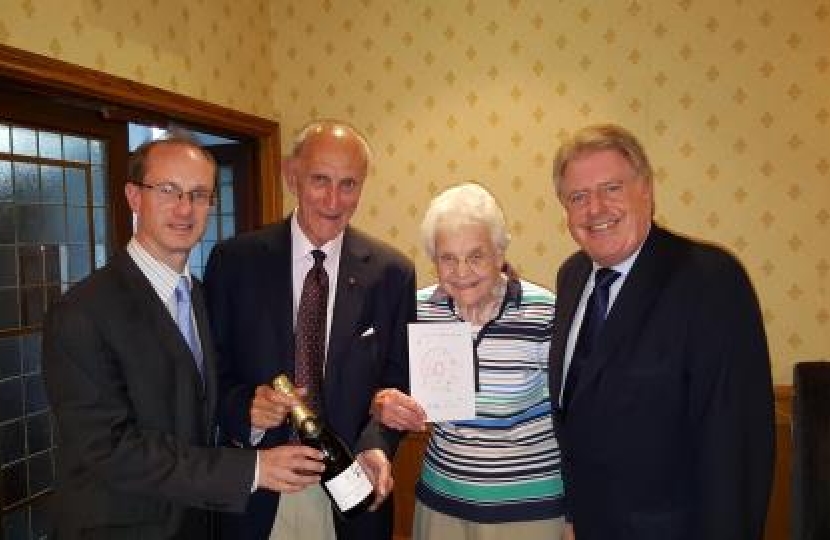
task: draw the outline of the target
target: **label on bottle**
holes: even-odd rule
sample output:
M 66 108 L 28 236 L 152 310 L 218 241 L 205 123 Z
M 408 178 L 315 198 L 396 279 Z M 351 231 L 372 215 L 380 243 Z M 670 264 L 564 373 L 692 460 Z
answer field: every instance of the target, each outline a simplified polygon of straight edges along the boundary
M 325 482 L 325 486 L 341 512 L 345 512 L 358 504 L 366 498 L 372 491 L 373 487 L 357 459 L 349 467 L 329 481 Z

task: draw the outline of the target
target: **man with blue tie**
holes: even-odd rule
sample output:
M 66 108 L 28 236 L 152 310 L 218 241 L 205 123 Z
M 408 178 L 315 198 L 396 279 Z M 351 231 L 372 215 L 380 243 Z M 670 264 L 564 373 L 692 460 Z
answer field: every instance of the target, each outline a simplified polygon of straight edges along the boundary
M 761 540 L 772 479 L 774 446 L 773 400 L 769 357 L 759 304 L 746 273 L 735 258 L 722 249 L 674 234 L 653 223 L 654 203 L 653 171 L 644 150 L 632 134 L 616 125 L 596 125 L 578 131 L 560 147 L 553 163 L 555 190 L 566 214 L 570 233 L 581 249 L 562 264 L 556 280 L 557 304 L 550 356 L 551 395 L 560 399 L 553 422 L 563 454 L 562 462 L 571 537 L 581 540 Z
M 186 137 L 178 136 L 145 143 L 131 155 L 125 193 L 136 220 L 135 233 L 126 250 L 115 255 L 108 264 L 71 289 L 49 310 L 43 336 L 43 367 L 48 397 L 57 423 L 56 460 L 57 475 L 52 516 L 57 539 L 209 539 L 213 537 L 211 511 L 242 511 L 252 491 L 261 488 L 291 492 L 319 482 L 322 456 L 317 450 L 299 445 L 257 451 L 214 447 L 213 434 L 216 387 L 215 357 L 201 286 L 186 267 L 190 250 L 203 234 L 214 196 L 216 165 L 211 155 Z

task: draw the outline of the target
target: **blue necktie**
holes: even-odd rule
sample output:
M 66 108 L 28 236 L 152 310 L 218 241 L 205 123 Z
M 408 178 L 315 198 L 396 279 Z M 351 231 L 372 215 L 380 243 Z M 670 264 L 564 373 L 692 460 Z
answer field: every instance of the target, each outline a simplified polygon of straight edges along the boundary
M 567 409 L 571 399 L 586 358 L 589 357 L 596 344 L 608 310 L 609 293 L 610 287 L 621 274 L 609 268 L 601 268 L 596 271 L 594 278 L 594 287 L 587 302 L 585 311 L 566 377 L 562 400 L 563 409 Z
M 201 376 L 203 376 L 203 358 L 197 341 L 192 318 L 192 308 L 190 290 L 188 281 L 185 276 L 181 276 L 175 290 L 176 306 L 176 323 L 179 328 L 182 335 L 190 349 L 193 355 L 196 366 Z

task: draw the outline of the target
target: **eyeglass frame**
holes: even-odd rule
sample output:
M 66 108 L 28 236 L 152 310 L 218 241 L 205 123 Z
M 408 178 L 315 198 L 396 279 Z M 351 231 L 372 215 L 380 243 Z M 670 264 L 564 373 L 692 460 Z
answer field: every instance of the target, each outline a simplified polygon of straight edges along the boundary
M 179 185 L 170 181 L 160 181 L 154 184 L 147 183 L 133 180 L 132 183 L 140 188 L 148 189 L 158 194 L 161 201 L 166 204 L 173 205 L 182 201 L 185 196 L 189 199 L 190 204 L 196 207 L 203 207 L 207 208 L 215 206 L 217 197 L 216 190 L 208 190 L 199 188 L 188 191 L 184 191 Z M 207 196 L 206 200 L 197 197 Z M 175 196 L 175 202 L 172 197 Z
M 628 188 L 628 184 L 638 179 L 638 175 L 626 180 L 611 180 L 601 183 L 595 189 L 587 189 L 575 190 L 563 195 L 561 198 L 565 207 L 570 211 L 578 211 L 587 208 L 590 204 L 592 198 L 596 196 L 603 202 L 616 202 L 623 199 Z
M 486 262 L 492 259 L 496 254 L 479 251 L 472 253 L 460 258 L 453 254 L 446 254 L 436 255 L 435 259 L 435 263 L 439 270 L 449 273 L 457 273 L 460 267 L 462 260 L 468 269 L 475 274 L 480 276 Z

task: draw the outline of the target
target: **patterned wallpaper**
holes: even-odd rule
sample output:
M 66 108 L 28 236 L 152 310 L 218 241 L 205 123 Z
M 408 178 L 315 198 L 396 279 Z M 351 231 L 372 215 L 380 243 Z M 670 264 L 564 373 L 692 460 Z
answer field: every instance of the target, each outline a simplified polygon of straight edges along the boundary
M 441 0 L 234 0 L 150 0 L 137 5 L 93 0 L 2 0 L 1 42 L 281 121 L 286 143 L 302 124 L 314 116 L 344 117 L 369 134 L 377 159 L 355 222 L 414 256 L 424 285 L 435 277 L 417 242 L 418 223 L 430 197 L 445 186 L 464 180 L 478 180 L 490 188 L 504 205 L 514 240 L 508 255 L 526 277 L 551 287 L 558 263 L 574 249 L 550 185 L 550 162 L 560 137 L 585 124 L 604 121 L 620 122 L 639 135 L 658 170 L 657 219 L 669 227 L 728 247 L 743 261 L 754 281 L 764 309 L 777 383 L 789 383 L 793 361 L 830 356 L 830 304 L 828 300 L 830 191 L 830 1 L 719 0 Z

